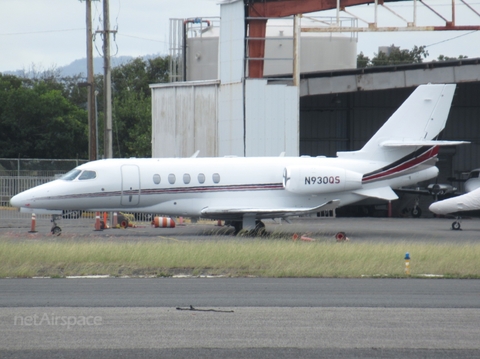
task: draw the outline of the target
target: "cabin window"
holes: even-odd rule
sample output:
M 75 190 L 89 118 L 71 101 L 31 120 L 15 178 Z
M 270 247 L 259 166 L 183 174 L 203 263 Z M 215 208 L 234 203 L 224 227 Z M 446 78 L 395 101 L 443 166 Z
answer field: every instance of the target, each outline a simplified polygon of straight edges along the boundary
M 161 180 L 161 178 L 159 174 L 154 174 L 153 179 L 154 184 L 158 184 L 156 185 L 160 184 Z
M 81 170 L 75 169 L 72 170 L 62 176 L 60 179 L 67 181 L 71 181 L 75 179 L 81 172 Z
M 198 181 L 201 185 L 202 184 L 205 182 L 205 175 L 203 173 L 199 173 L 197 179 L 198 177 Z
M 212 176 L 212 179 L 214 183 L 219 183 L 220 181 L 220 175 L 218 173 L 214 173 Z
M 96 178 L 96 173 L 95 171 L 85 170 L 85 172 L 84 170 L 80 176 L 79 176 L 78 180 L 87 180 Z
M 176 180 L 176 178 L 174 174 L 169 174 L 168 179 L 169 183 L 171 184 L 175 184 Z
M 185 184 L 189 184 L 191 180 L 191 176 L 189 174 L 185 173 L 183 176 L 183 180 Z

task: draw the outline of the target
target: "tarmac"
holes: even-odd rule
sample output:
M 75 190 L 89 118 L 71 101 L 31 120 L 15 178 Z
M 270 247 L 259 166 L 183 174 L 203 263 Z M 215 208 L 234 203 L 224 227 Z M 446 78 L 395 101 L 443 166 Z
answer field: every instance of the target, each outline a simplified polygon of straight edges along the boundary
M 480 230 L 480 219 L 465 219 L 461 221 L 461 230 L 452 230 L 451 224 L 456 219 L 442 218 L 380 218 L 376 217 L 352 218 L 341 217 L 335 218 L 301 217 L 288 220 L 264 220 L 266 233 L 262 238 L 295 238 L 301 240 L 302 237 L 314 240 L 330 240 L 335 241 L 337 232 L 343 232 L 349 241 L 424 241 L 447 242 L 475 242 L 479 240 Z M 250 236 L 235 236 L 233 227 L 227 226 L 221 221 L 201 220 L 195 223 L 187 219 L 173 218 L 176 223 L 175 228 L 155 228 L 151 222 L 133 222 L 129 228 L 110 228 L 99 231 L 95 229 L 95 218 L 63 219 L 58 220 L 57 224 L 62 230 L 61 234 L 55 235 L 51 233 L 52 224 L 50 218 L 46 217 L 37 218 L 32 232 L 32 220 L 28 218 L 0 218 L 0 234 L 3 238 L 22 239 L 59 238 L 87 238 L 110 239 L 155 240 L 164 239 L 196 240 L 227 239 L 249 240 Z

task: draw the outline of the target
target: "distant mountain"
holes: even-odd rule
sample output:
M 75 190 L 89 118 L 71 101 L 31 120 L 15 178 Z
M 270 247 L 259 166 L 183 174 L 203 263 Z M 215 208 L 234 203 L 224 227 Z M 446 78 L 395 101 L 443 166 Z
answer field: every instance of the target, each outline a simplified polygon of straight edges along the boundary
M 87 77 L 87 62 L 86 58 L 82 58 L 74 61 L 68 65 L 61 67 L 56 68 L 60 73 L 62 77 L 69 77 L 81 74 L 85 77 Z M 127 63 L 135 59 L 137 57 L 127 56 L 121 56 L 117 57 L 111 57 L 111 67 L 113 68 Z M 104 70 L 103 65 L 103 58 L 96 57 L 98 58 L 94 58 L 94 72 L 97 76 L 97 74 L 103 74 Z M 15 71 L 7 71 L 2 73 L 17 76 L 19 77 L 28 76 L 29 71 L 21 70 Z M 158 57 L 163 55 L 157 54 L 153 54 L 149 55 L 140 56 L 140 58 L 145 59 L 149 59 Z M 38 72 L 42 72 L 45 70 L 41 70 Z
M 59 68 L 61 75 L 65 77 L 74 76 L 79 74 L 83 74 L 83 76 L 87 77 L 87 62 L 86 57 L 82 59 L 78 59 L 67 65 Z M 133 57 L 129 56 L 122 56 L 113 58 L 111 58 L 111 66 L 112 68 L 126 63 L 134 59 Z M 103 63 L 103 58 L 98 58 L 94 58 L 94 74 L 103 74 L 104 70 Z

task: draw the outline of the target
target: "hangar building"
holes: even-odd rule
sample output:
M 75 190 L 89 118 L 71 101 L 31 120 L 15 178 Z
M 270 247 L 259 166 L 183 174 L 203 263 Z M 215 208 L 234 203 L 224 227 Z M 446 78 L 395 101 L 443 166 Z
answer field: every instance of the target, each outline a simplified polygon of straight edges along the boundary
M 265 32 L 259 35 L 245 25 L 251 20 L 244 9 L 248 1 L 233 0 L 220 3 L 220 19 L 171 19 L 172 83 L 152 85 L 152 156 L 157 157 L 188 157 L 200 150 L 199 156 L 277 156 L 283 153 L 288 156 L 309 155 L 335 156 L 336 151 L 358 150 L 419 84 L 428 83 L 457 83 L 456 93 L 443 139 L 471 141 L 470 145 L 442 148 L 439 156 L 440 182 L 445 182 L 448 177 L 462 177 L 472 169 L 480 166 L 480 105 L 478 100 L 480 92 L 480 59 L 469 59 L 408 65 L 356 69 L 356 35 L 312 34 L 298 31 L 307 21 L 302 19 L 301 26 L 297 17 L 272 25 L 270 20 Z M 257 58 L 255 47 L 261 40 L 264 52 Z M 340 21 L 351 21 L 351 27 L 357 26 L 351 18 Z

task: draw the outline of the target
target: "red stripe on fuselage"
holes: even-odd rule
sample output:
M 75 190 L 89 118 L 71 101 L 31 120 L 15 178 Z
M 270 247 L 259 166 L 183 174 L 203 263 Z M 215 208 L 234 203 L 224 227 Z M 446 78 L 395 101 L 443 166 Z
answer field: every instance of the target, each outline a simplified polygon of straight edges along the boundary
M 437 156 L 439 151 L 439 146 L 435 146 L 430 148 L 424 152 L 420 156 L 412 157 L 414 158 L 407 157 L 402 161 L 398 161 L 401 163 L 395 163 L 391 165 L 372 173 L 364 175 L 362 182 L 364 183 L 379 180 L 396 175 L 400 173 L 413 168 Z

